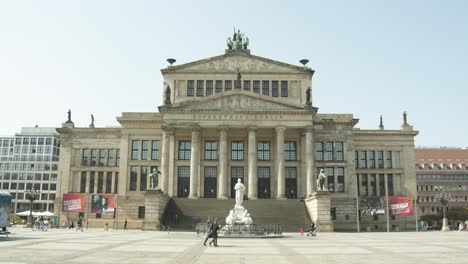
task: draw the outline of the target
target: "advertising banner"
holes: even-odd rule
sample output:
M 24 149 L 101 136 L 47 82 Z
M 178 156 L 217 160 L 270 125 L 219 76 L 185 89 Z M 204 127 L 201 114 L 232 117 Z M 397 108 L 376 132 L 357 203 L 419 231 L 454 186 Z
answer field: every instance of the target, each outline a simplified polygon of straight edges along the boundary
M 413 204 L 413 199 L 410 197 L 390 197 L 389 202 L 390 206 L 389 211 L 390 209 L 390 214 L 396 216 L 412 216 L 414 211 Z
M 361 196 L 359 200 L 359 208 L 361 212 L 361 215 L 366 215 L 364 214 L 371 215 L 379 215 L 385 214 L 384 203 L 384 197 L 374 196 Z
M 115 203 L 115 196 L 110 194 L 104 194 L 102 195 L 92 195 L 91 212 L 91 213 L 112 214 L 114 213 Z
M 63 197 L 62 208 L 62 212 L 84 212 L 85 210 L 85 195 L 83 194 L 64 194 Z

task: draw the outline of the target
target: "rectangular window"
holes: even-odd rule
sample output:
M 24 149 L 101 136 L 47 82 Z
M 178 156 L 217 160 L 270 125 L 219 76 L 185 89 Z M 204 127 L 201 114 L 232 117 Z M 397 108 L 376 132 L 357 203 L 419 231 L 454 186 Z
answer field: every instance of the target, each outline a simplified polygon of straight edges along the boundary
M 157 140 L 153 140 L 152 143 L 152 148 L 151 159 L 154 160 L 158 160 L 159 148 L 159 141 Z
M 220 80 L 216 80 L 215 83 L 215 93 L 218 94 L 222 93 L 222 81 Z
M 288 97 L 288 81 L 281 81 L 281 97 Z
M 84 171 L 81 172 L 80 187 L 80 193 L 85 193 L 86 191 L 86 172 Z
M 146 166 L 141 166 L 141 168 L 140 173 L 141 171 L 140 178 L 140 191 L 146 191 L 147 185 L 147 177 L 148 173 L 147 168 Z
M 191 152 L 191 142 L 187 140 L 181 140 L 179 141 L 178 150 L 178 159 L 181 160 L 190 160 Z
M 334 168 L 330 167 L 327 167 L 325 170 L 325 174 L 327 177 L 328 189 L 330 192 L 334 192 L 334 179 L 335 181 L 334 172 Z
M 270 167 L 258 167 L 258 178 L 270 178 Z
M 115 181 L 113 193 L 117 193 L 118 189 L 118 182 L 119 176 L 119 172 L 115 172 Z
M 187 96 L 194 96 L 194 80 L 188 80 L 187 89 Z
M 244 80 L 243 85 L 243 89 L 246 91 L 250 91 L 251 87 L 250 89 L 250 84 L 251 84 L 250 80 Z
M 89 184 L 89 191 L 90 193 L 94 193 L 95 192 L 94 188 L 95 190 L 95 182 L 96 176 L 95 178 L 95 173 L 93 170 L 91 173 L 90 171 Z
M 114 162 L 115 162 L 114 157 L 114 151 L 113 149 L 109 149 L 108 152 L 108 159 L 107 163 L 108 161 L 107 165 L 109 166 L 113 166 L 115 165 Z
M 111 189 L 112 185 L 112 172 L 107 172 L 106 181 L 106 188 L 105 193 L 111 193 L 112 187 Z M 52 187 L 52 184 L 51 185 Z
M 130 171 L 130 191 L 136 191 L 137 189 L 137 173 L 138 167 L 136 166 L 131 166 Z
M 144 219 L 145 217 L 145 206 L 139 206 L 138 209 L 138 218 L 140 219 Z
M 52 138 L 46 138 L 46 145 L 52 145 Z
M 378 164 L 377 162 L 377 164 L 379 169 L 384 168 L 383 155 L 383 151 L 377 151 Z
M 89 149 L 83 149 L 82 164 L 84 166 L 88 165 L 89 155 Z
M 98 172 L 98 180 L 97 189 L 97 193 L 102 193 L 103 191 L 104 176 L 104 172 Z
M 372 196 L 376 196 L 377 194 L 376 178 L 376 174 L 370 174 L 370 191 L 369 195 Z
M 117 149 L 116 158 L 116 166 L 119 166 L 120 164 L 120 149 Z
M 244 153 L 243 142 L 241 141 L 232 141 L 231 144 L 231 152 L 232 160 L 244 160 Z
M 24 139 L 23 137 L 23 145 L 29 145 L 29 138 L 25 137 Z
M 205 141 L 205 160 L 216 160 L 217 158 L 217 141 Z
M 384 174 L 379 174 L 379 186 L 380 196 L 385 196 L 385 179 Z
M 232 81 L 230 80 L 226 80 L 225 83 L 225 89 L 226 93 L 227 91 L 231 91 L 232 89 Z
M 345 190 L 345 184 L 344 177 L 345 177 L 344 173 L 344 169 L 343 167 L 339 167 L 335 169 L 335 174 L 337 178 L 337 191 L 340 192 L 344 192 Z
M 151 141 L 147 140 L 143 140 L 142 143 L 141 160 L 148 160 L 149 156 L 148 158 L 149 150 L 149 142 Z
M 97 164 L 97 149 L 92 149 L 91 152 L 91 166 L 96 166 Z
M 279 85 L 278 81 L 272 81 L 272 97 L 278 97 L 279 95 Z
M 268 97 L 269 93 L 269 81 L 262 81 L 262 95 L 267 95 Z
M 139 156 L 139 148 L 140 142 L 137 140 L 132 140 L 132 148 L 131 159 L 134 160 L 138 160 Z
M 344 153 L 343 142 L 335 142 L 336 154 L 336 160 L 339 161 L 343 161 L 344 159 Z
M 266 141 L 260 141 L 257 143 L 258 147 L 258 160 L 262 161 L 266 161 L 270 160 L 270 142 Z
M 197 80 L 197 94 L 196 92 L 197 97 L 203 96 L 204 94 L 204 81 L 202 80 Z
M 260 94 L 260 81 L 256 80 L 254 80 L 253 83 L 253 92 L 259 94 Z
M 333 159 L 333 142 L 326 142 L 325 145 L 325 161 L 332 161 Z
M 213 81 L 211 80 L 207 80 L 206 83 L 206 95 L 208 96 L 213 94 Z
M 288 141 L 284 143 L 285 159 L 287 161 L 293 161 L 297 160 L 296 149 L 296 142 L 294 141 Z
M 99 166 L 104 166 L 105 164 L 105 156 L 106 150 L 104 149 L 100 149 L 99 152 Z
M 393 196 L 394 194 L 393 178 L 393 174 L 387 174 L 387 184 L 388 194 L 389 196 Z
M 361 183 L 362 189 L 361 187 L 362 194 L 360 195 L 364 196 L 367 196 L 368 194 L 368 187 L 367 174 L 359 174 L 359 175 L 361 178 Z
M 386 151 L 386 167 L 387 169 L 391 169 L 392 167 L 392 151 Z
M 360 168 L 367 168 L 367 158 L 366 151 L 361 151 L 360 154 Z
M 369 168 L 371 169 L 375 169 L 375 151 L 369 151 Z
M 323 161 L 323 144 L 322 142 L 318 142 L 315 144 L 316 152 L 316 160 L 319 161 Z

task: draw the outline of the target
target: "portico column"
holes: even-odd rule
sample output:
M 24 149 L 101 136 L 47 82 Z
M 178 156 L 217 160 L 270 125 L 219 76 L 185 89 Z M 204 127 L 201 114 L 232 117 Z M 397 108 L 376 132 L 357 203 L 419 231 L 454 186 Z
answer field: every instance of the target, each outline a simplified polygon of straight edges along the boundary
M 314 182 L 313 183 L 314 172 L 313 167 L 314 169 L 314 165 L 313 144 L 313 128 L 308 126 L 305 130 L 306 134 L 306 167 L 307 189 L 307 197 L 311 196 L 314 190 L 313 186 Z
M 163 126 L 162 145 L 161 167 L 162 174 L 158 183 L 158 185 L 164 193 L 168 193 L 168 186 L 169 164 L 169 138 L 170 128 L 167 126 Z
M 220 127 L 219 129 L 219 133 L 220 139 L 219 137 L 220 147 L 219 165 L 218 190 L 218 199 L 228 199 L 227 188 L 227 134 L 228 128 L 226 127 Z
M 257 157 L 256 134 L 256 127 L 251 125 L 248 129 L 248 199 L 257 199 L 258 186 L 257 169 Z
M 192 129 L 191 153 L 190 168 L 190 184 L 189 199 L 197 199 L 198 197 L 198 191 L 199 171 L 200 158 L 199 153 L 199 146 L 200 142 L 199 138 L 200 134 L 200 128 L 196 126 L 195 125 Z
M 284 133 L 286 128 L 283 126 L 279 126 L 275 129 L 277 134 L 276 137 L 276 151 L 277 173 L 277 199 L 284 199 L 286 198 L 285 193 L 285 171 L 284 148 Z

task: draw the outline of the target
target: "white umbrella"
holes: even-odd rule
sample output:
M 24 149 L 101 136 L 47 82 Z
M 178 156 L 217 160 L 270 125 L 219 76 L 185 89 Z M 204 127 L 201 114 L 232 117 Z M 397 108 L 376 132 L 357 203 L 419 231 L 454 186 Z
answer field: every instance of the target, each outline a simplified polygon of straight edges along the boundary
M 24 211 L 22 212 L 16 213 L 16 215 L 21 216 L 29 216 L 30 215 L 30 211 Z M 33 215 L 37 213 L 33 211 L 32 213 Z
M 37 216 L 42 216 L 49 217 L 55 215 L 51 212 L 47 211 L 43 212 L 41 212 L 37 213 Z

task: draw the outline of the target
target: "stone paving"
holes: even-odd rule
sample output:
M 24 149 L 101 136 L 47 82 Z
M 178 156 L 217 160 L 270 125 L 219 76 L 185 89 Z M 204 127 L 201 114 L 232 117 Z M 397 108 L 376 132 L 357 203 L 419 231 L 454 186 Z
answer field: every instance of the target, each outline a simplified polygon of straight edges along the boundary
M 80 232 L 52 229 L 46 232 L 33 231 L 25 228 L 12 228 L 9 239 L 0 235 L 0 264 L 7 263 L 160 263 L 174 263 L 178 264 L 193 263 L 199 264 L 246 263 L 266 263 L 271 264 L 292 263 L 296 264 L 305 263 L 395 263 L 399 264 L 412 263 L 468 263 L 468 232 L 442 232 L 438 231 L 430 232 L 370 233 L 319 233 L 317 237 L 312 238 L 294 233 L 287 233 L 284 238 L 258 239 L 247 239 L 219 238 L 219 248 L 202 246 L 204 237 L 197 237 L 195 233 L 181 232 L 162 232 L 129 230 L 125 231 L 108 231 L 91 229 Z

